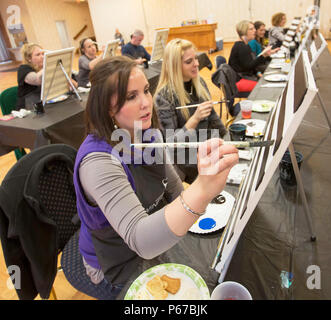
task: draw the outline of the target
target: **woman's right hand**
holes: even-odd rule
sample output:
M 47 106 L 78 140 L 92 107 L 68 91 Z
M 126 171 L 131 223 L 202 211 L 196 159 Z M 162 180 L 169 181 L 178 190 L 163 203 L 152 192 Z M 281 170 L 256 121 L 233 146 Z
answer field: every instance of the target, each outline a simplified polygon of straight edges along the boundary
M 266 47 L 261 53 L 262 56 L 266 57 L 270 56 L 273 52 L 272 51 L 272 45 L 271 47 L 270 45 Z
M 199 122 L 204 119 L 208 117 L 211 113 L 213 106 L 212 101 L 206 101 L 202 103 L 196 108 L 196 109 L 195 113 L 191 116 L 193 117 Z
M 198 155 L 198 168 L 199 174 L 195 182 L 199 185 L 203 194 L 208 202 L 209 202 L 224 189 L 228 175 L 232 167 L 239 162 L 239 157 L 237 148 L 232 145 L 227 145 L 223 144 L 223 140 L 215 138 L 206 141 L 199 146 Z

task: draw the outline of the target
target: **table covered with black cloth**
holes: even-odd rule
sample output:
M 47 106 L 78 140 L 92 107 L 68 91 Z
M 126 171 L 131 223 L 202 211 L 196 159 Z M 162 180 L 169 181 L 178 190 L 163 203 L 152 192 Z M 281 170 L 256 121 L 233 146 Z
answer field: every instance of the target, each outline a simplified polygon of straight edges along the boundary
M 85 137 L 85 131 L 84 112 L 88 96 L 88 93 L 79 93 L 83 101 L 79 101 L 75 95 L 71 94 L 67 100 L 61 102 L 45 105 L 45 113 L 41 114 L 37 114 L 33 113 L 21 119 L 17 118 L 7 121 L 0 121 L 0 157 L 18 147 L 34 149 L 47 144 L 64 143 L 78 149 L 80 145 Z M 149 82 L 152 95 L 156 88 L 161 68 L 154 69 L 144 69 L 145 74 Z
M 236 281 L 244 285 L 250 292 L 254 299 L 331 299 L 331 244 L 330 240 L 331 220 L 330 198 L 331 190 L 331 138 L 330 131 L 322 111 L 315 99 L 309 109 L 294 138 L 294 148 L 305 156 L 300 171 L 316 231 L 317 241 L 311 243 L 309 230 L 300 196 L 296 187 L 284 188 L 280 183 L 277 169 L 251 217 L 241 236 L 233 256 L 226 275 L 224 281 Z M 142 261 L 121 292 L 117 299 L 123 299 L 132 282 L 143 272 L 149 268 L 162 263 L 179 263 L 189 266 L 198 272 L 206 282 L 211 293 L 218 282 L 219 274 L 210 268 L 216 252 L 222 230 L 213 233 L 202 235 L 188 233 L 178 244 L 165 253 L 154 259 Z M 331 57 L 327 51 L 318 63 L 322 68 L 314 72 L 317 79 L 317 85 L 328 107 L 329 118 L 331 116 L 331 93 L 328 88 L 331 80 Z M 260 80 L 248 99 L 257 100 L 266 99 L 276 101 L 282 92 L 283 88 L 261 88 L 262 84 L 267 83 L 264 79 Z M 307 285 L 309 275 L 307 267 L 316 265 L 321 268 L 321 289 L 312 289 Z M 270 113 L 258 113 L 252 112 L 252 118 L 267 120 Z M 227 184 L 225 190 L 235 196 L 238 191 L 238 186 Z M 236 120 L 242 119 L 240 114 Z

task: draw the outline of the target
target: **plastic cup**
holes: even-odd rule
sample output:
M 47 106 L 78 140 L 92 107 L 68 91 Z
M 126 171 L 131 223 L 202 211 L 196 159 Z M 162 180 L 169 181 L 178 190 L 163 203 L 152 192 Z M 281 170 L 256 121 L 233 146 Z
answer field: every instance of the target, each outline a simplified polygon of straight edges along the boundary
M 246 132 L 247 126 L 243 124 L 239 123 L 234 123 L 229 126 L 229 130 L 230 136 L 231 141 L 244 141 L 246 137 Z
M 248 290 L 242 285 L 239 283 L 230 281 L 226 281 L 216 286 L 211 295 L 211 300 L 252 300 L 252 297 Z
M 282 159 L 279 164 L 280 181 L 283 186 L 295 186 L 296 184 L 296 179 L 291 159 L 289 151 L 286 151 L 283 156 Z M 296 158 L 298 166 L 299 170 L 300 169 L 302 161 L 303 161 L 303 155 L 299 152 L 295 151 Z
M 243 120 L 244 119 L 250 119 L 251 117 L 253 102 L 254 101 L 248 100 L 244 100 L 240 102 L 240 106 Z

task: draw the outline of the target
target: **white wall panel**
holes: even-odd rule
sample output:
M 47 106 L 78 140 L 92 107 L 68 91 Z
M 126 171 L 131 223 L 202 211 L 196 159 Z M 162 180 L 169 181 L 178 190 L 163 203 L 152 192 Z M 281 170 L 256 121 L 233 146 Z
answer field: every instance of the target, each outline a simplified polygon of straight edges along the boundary
M 241 20 L 246 19 L 254 21 L 261 20 L 266 23 L 267 28 L 271 27 L 271 17 L 274 13 L 282 11 L 286 13 L 288 18 L 288 24 L 296 16 L 305 16 L 307 8 L 313 4 L 314 0 L 88 0 L 91 15 L 96 36 L 98 41 L 104 43 L 114 37 L 115 28 L 119 28 L 126 40 L 129 41 L 129 36 L 135 28 L 141 28 L 145 33 L 145 39 L 143 43 L 146 46 L 151 46 L 154 39 L 154 32 L 156 28 L 167 27 L 175 27 L 180 25 L 183 20 L 196 19 L 201 20 L 212 18 L 214 22 L 218 22 L 218 28 L 216 31 L 216 37 L 223 37 L 224 41 L 234 41 L 238 38 L 234 26 Z M 321 0 L 322 5 L 321 16 L 321 29 L 328 31 L 330 27 L 331 0 Z
M 299 16 L 303 18 L 306 14 L 307 8 L 313 4 L 313 0 L 279 0 L 275 1 L 269 0 L 265 1 L 257 0 L 252 0 L 252 21 L 260 20 L 266 23 L 266 27 L 269 28 L 272 26 L 271 22 L 271 18 L 274 13 L 280 12 L 284 12 L 287 17 L 287 22 L 286 26 L 288 26 L 293 18 Z
M 321 31 L 325 38 L 330 39 L 331 39 L 331 1 L 329 0 L 321 0 L 320 17 L 320 21 Z
M 216 31 L 216 37 L 222 37 L 226 41 L 232 41 L 237 39 L 238 37 L 235 29 L 235 25 L 240 21 L 249 18 L 249 13 L 248 9 L 249 5 L 249 0 L 224 0 L 220 1 L 214 0 L 196 0 L 198 4 L 198 13 L 199 19 L 204 19 L 211 15 L 218 24 L 218 28 Z
M 88 0 L 90 12 L 97 41 L 104 44 L 108 41 L 114 39 L 115 30 L 117 27 L 128 42 L 129 40 L 129 36 L 134 29 L 138 28 L 145 31 L 145 22 L 141 0 Z

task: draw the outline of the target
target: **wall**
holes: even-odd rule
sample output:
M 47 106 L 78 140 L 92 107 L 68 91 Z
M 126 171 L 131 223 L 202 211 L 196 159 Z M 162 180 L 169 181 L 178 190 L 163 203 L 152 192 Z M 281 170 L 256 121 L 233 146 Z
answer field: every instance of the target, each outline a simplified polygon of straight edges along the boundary
M 25 32 L 28 36 L 29 34 L 28 40 L 32 42 L 36 42 L 37 40 L 35 31 L 28 9 L 26 5 L 26 1 L 24 0 L 1 0 L 0 3 L 0 13 L 4 24 L 7 25 L 7 21 L 11 14 L 7 14 L 7 8 L 12 5 L 18 6 L 20 10 L 20 18 L 21 22 L 24 26 Z M 8 30 L 6 30 L 8 35 L 9 36 Z M 13 42 L 12 44 L 12 48 L 14 46 Z
M 321 0 L 320 16 L 321 32 L 327 39 L 331 39 L 331 1 L 329 0 Z
M 235 28 L 236 23 L 243 19 L 254 20 L 263 20 L 269 28 L 271 25 L 271 15 L 280 11 L 287 13 L 288 23 L 296 16 L 304 16 L 308 7 L 312 5 L 314 1 L 310 0 L 230 0 L 123 0 L 119 1 L 99 0 L 88 0 L 91 16 L 93 23 L 96 36 L 98 41 L 104 43 L 114 38 L 114 34 L 115 28 L 119 28 L 126 40 L 129 41 L 129 36 L 135 28 L 139 28 L 143 30 L 145 35 L 144 45 L 148 46 L 152 45 L 154 38 L 154 31 L 156 28 L 177 26 L 184 20 L 193 19 L 204 20 L 209 18 L 218 23 L 218 28 L 216 31 L 216 37 L 223 37 L 224 41 L 233 41 L 237 39 Z M 323 10 L 323 3 L 330 3 L 331 1 L 327 0 L 321 0 L 324 20 L 321 29 L 324 30 L 330 27 L 329 22 L 331 15 L 330 4 L 325 5 L 327 10 Z M 327 23 L 327 27 L 323 26 Z
M 61 49 L 61 43 L 56 26 L 55 21 L 60 20 L 66 21 L 68 35 L 71 41 L 71 45 L 78 48 L 80 39 L 84 37 L 94 35 L 93 27 L 87 3 L 81 3 L 79 4 L 74 1 L 54 0 L 1 0 L 0 5 L 0 12 L 5 24 L 9 15 L 6 12 L 8 6 L 14 4 L 18 5 L 20 7 L 21 15 L 21 19 L 29 42 L 36 42 L 46 49 L 50 50 Z M 86 23 L 87 29 L 82 33 L 78 40 L 73 40 L 73 38 L 81 29 Z

